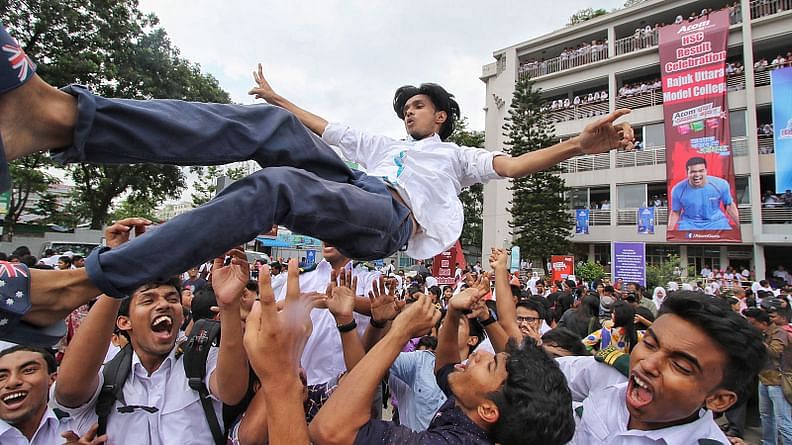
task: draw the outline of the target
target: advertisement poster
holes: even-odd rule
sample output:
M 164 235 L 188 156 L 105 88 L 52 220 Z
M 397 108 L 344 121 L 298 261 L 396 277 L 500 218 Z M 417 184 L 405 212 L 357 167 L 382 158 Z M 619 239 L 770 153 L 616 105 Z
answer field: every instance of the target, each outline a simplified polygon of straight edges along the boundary
M 589 223 L 590 213 L 589 209 L 576 209 L 576 225 L 575 234 L 589 234 Z
M 634 282 L 640 283 L 644 287 L 646 284 L 646 279 L 645 244 L 633 242 L 613 242 L 612 247 L 612 275 L 614 283 L 620 277 L 625 283 Z
M 553 282 L 565 280 L 571 275 L 574 275 L 574 256 L 568 255 L 551 255 L 552 273 L 552 278 Z
M 433 258 L 432 269 L 432 275 L 437 279 L 438 285 L 452 285 L 456 283 L 454 275 L 457 262 L 460 268 L 466 269 L 466 262 L 462 250 L 461 245 L 458 240 L 455 245 L 449 249 L 437 255 Z
M 792 189 L 792 103 L 789 99 L 792 95 L 792 67 L 771 70 L 773 121 L 776 171 L 775 175 L 776 181 L 775 192 L 780 194 Z
M 727 10 L 713 12 L 696 20 L 660 28 L 660 62 L 661 66 L 665 128 L 669 208 L 667 240 L 691 242 L 739 242 L 741 238 L 736 200 L 733 158 L 729 122 L 725 68 L 727 40 L 729 29 L 729 14 Z
M 637 221 L 638 231 L 639 234 L 654 234 L 655 230 L 654 228 L 655 220 L 655 207 L 650 207 L 648 208 L 639 208 Z

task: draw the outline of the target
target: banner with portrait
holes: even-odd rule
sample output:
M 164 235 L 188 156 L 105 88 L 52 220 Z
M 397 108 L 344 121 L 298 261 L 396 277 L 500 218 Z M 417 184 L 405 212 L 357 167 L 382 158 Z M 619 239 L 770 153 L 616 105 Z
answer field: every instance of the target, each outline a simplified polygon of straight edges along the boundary
M 638 211 L 637 226 L 639 234 L 654 234 L 655 230 L 654 228 L 655 222 L 655 207 L 649 207 L 647 208 L 639 208 Z
M 710 13 L 695 20 L 660 28 L 660 62 L 661 66 L 665 128 L 667 181 L 669 204 L 667 240 L 691 242 L 737 242 L 741 240 L 735 185 L 733 155 L 731 147 L 725 66 L 729 28 L 729 14 L 727 9 Z
M 774 145 L 776 169 L 775 177 L 776 179 L 775 190 L 777 194 L 785 193 L 786 190 L 792 190 L 792 100 L 792 67 L 771 70 L 773 123 L 774 133 Z
M 575 211 L 576 219 L 576 223 L 575 234 L 589 234 L 590 213 L 589 209 L 578 209 Z

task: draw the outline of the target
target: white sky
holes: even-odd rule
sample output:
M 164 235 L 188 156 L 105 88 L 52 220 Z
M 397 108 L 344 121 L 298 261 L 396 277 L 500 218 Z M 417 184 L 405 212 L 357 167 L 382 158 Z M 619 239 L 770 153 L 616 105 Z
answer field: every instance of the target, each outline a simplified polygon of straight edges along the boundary
M 457 97 L 463 115 L 469 118 L 471 130 L 483 130 L 485 89 L 479 78 L 482 66 L 493 61 L 493 51 L 563 27 L 572 13 L 586 7 L 611 9 L 622 6 L 624 0 L 509 1 L 505 0 L 367 1 L 312 0 L 292 1 L 140 0 L 140 10 L 155 13 L 181 55 L 216 77 L 235 102 L 248 104 L 254 101 L 246 94 L 253 84 L 251 73 L 258 61 L 264 64 L 265 73 L 275 90 L 298 105 L 332 121 L 340 121 L 368 131 L 396 137 L 404 137 L 403 126 L 392 110 L 393 93 L 398 86 L 431 81 L 442 85 Z

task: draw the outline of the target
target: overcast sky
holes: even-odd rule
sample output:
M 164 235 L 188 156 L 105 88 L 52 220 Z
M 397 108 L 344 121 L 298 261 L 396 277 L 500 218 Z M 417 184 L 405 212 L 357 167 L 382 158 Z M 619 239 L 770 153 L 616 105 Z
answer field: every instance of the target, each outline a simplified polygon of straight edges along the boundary
M 354 0 L 292 1 L 140 0 L 140 10 L 155 13 L 182 55 L 216 77 L 235 102 L 248 104 L 255 102 L 246 94 L 252 85 L 251 71 L 259 61 L 264 64 L 265 74 L 278 92 L 298 105 L 332 121 L 341 121 L 362 129 L 395 137 L 404 137 L 404 129 L 392 110 L 393 93 L 399 85 L 437 82 L 456 95 L 464 116 L 468 117 L 471 129 L 483 130 L 485 89 L 479 78 L 482 66 L 493 61 L 493 51 L 563 27 L 572 13 L 586 7 L 613 9 L 622 5 L 624 0 L 508 1 L 504 0 L 476 1 L 368 1 Z

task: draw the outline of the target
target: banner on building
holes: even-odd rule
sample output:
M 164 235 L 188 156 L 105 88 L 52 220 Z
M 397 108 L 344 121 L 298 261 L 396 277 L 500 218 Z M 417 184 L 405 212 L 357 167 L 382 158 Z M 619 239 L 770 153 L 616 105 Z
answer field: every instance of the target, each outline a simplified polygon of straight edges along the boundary
M 571 275 L 574 275 L 574 256 L 568 255 L 551 255 L 552 277 L 553 282 L 565 280 Z
M 576 209 L 576 225 L 575 234 L 589 234 L 589 227 L 590 213 L 589 209 Z
M 639 234 L 654 234 L 655 230 L 654 228 L 655 220 L 655 207 L 649 207 L 647 208 L 639 208 L 638 211 L 637 226 Z
M 776 171 L 775 175 L 776 179 L 775 193 L 783 193 L 787 190 L 792 190 L 792 102 L 790 98 L 792 94 L 792 67 L 771 70 L 772 96 L 772 104 Z
M 625 283 L 632 282 L 636 282 L 644 286 L 646 285 L 646 277 L 645 244 L 638 242 L 612 242 L 612 275 L 614 283 L 620 277 Z
M 455 245 L 449 249 L 437 255 L 433 258 L 432 269 L 432 276 L 436 278 L 439 285 L 452 285 L 456 283 L 454 274 L 456 269 L 457 263 L 463 271 L 467 267 L 463 252 L 459 240 Z
M 512 246 L 510 253 L 510 272 L 520 271 L 520 246 Z
M 673 241 L 698 242 L 739 242 L 741 238 L 736 200 L 733 158 L 731 147 L 725 66 L 729 28 L 729 14 L 727 10 L 713 12 L 698 19 L 660 28 L 660 56 L 665 126 L 667 180 L 669 203 L 667 239 Z

